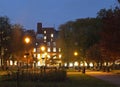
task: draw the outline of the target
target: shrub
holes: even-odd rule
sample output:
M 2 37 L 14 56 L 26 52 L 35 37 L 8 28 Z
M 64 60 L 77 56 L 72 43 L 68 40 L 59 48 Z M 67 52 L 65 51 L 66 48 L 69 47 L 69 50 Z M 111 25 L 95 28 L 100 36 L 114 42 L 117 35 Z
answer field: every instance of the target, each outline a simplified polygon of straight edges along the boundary
M 15 80 L 24 81 L 45 81 L 43 82 L 48 81 L 64 81 L 65 80 L 67 75 L 66 76 L 66 71 L 64 70 L 50 70 L 52 71 L 42 72 L 37 73 L 27 72 L 20 72 L 12 73 L 12 74 L 8 76 L 4 76 L 5 79 L 3 80 L 10 81 L 17 81 Z

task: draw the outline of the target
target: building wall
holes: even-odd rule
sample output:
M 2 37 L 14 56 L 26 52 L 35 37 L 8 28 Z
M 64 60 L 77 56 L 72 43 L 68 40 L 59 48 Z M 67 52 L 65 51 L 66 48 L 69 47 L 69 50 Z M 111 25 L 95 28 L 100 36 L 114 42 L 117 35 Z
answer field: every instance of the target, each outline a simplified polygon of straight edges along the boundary
M 39 44 L 38 47 L 42 46 L 43 44 L 46 48 L 46 50 L 48 57 L 49 59 L 49 57 L 54 59 L 59 58 L 60 53 L 60 49 L 59 51 L 60 47 L 59 49 L 56 42 L 57 38 L 58 34 L 57 36 L 58 32 L 52 27 L 42 27 L 42 23 L 37 23 L 37 36 L 42 36 L 40 38 L 36 38 L 36 40 L 37 40 Z

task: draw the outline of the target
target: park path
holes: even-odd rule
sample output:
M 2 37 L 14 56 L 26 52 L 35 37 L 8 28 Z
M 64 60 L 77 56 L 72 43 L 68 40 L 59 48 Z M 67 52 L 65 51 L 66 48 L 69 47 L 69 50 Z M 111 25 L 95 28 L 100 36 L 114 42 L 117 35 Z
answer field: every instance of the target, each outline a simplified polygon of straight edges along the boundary
M 86 74 L 94 77 L 105 81 L 109 82 L 118 86 L 119 87 L 120 87 L 120 74 L 115 74 L 110 72 L 106 72 L 94 71 L 88 71 L 90 72 L 86 72 Z

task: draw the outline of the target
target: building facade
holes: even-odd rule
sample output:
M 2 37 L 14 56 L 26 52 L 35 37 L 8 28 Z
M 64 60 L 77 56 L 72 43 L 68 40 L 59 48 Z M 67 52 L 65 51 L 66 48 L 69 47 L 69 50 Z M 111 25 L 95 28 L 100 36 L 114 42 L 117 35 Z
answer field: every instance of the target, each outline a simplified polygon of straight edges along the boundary
M 35 48 L 34 48 L 33 52 L 34 56 L 33 54 L 34 58 L 35 58 L 37 59 L 35 67 L 36 66 L 60 66 L 61 64 L 61 55 L 62 57 L 61 52 L 61 48 L 58 47 L 57 42 L 58 35 L 58 31 L 56 30 L 52 27 L 42 27 L 42 23 L 37 23 L 37 27 L 36 40 Z

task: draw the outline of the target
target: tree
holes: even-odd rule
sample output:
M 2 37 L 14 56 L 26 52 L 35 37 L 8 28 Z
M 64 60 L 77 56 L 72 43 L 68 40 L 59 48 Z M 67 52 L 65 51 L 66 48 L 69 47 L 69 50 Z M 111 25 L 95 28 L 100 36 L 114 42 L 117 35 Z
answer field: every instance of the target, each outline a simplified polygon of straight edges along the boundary
M 107 55 L 105 56 L 113 59 L 110 59 L 114 61 L 116 60 L 116 56 L 120 56 L 119 54 L 120 52 L 120 44 L 119 46 L 120 42 L 119 38 L 120 36 L 120 24 L 119 26 L 120 20 L 120 9 L 117 7 L 113 8 L 115 9 L 109 9 L 104 11 L 104 12 L 101 10 L 98 15 L 98 18 L 100 15 L 102 20 L 103 26 L 101 36 L 101 48 L 102 48 L 108 53 L 104 54 Z M 106 15 L 101 15 L 101 12 L 104 14 Z M 113 57 L 114 55 L 114 59 Z
M 68 23 L 62 25 L 59 27 L 60 31 L 60 33 L 59 44 L 62 49 L 65 49 L 63 50 L 62 51 L 63 61 L 65 62 L 69 62 L 73 60 L 71 59 L 73 55 L 73 48 L 74 44 L 73 39 L 73 35 L 71 34 L 73 34 L 72 30 L 73 32 L 72 26 L 73 22 L 71 20 L 70 22 L 66 22 Z
M 73 52 L 76 51 L 80 54 L 79 58 L 76 59 L 79 61 L 80 61 L 84 59 L 84 61 L 86 57 L 86 53 L 87 49 L 88 49 L 95 44 L 99 42 L 100 38 L 99 32 L 101 31 L 100 28 L 101 22 L 102 21 L 96 18 L 86 18 L 84 19 L 77 19 L 77 20 L 73 22 L 74 21 L 70 22 L 72 21 L 66 23 L 66 24 L 60 26 L 61 47 L 62 48 L 64 57 L 68 62 L 71 61 L 75 60 L 75 57 L 73 57 Z
M 24 31 L 23 27 L 19 24 L 15 24 L 12 26 L 11 39 L 10 43 L 10 47 L 9 50 L 10 48 L 11 58 L 12 60 L 20 58 L 22 58 L 24 54 L 24 44 L 23 43 Z
M 11 36 L 10 38 L 11 30 L 11 26 L 9 18 L 6 16 L 1 16 L 0 19 L 0 47 L 1 59 L 1 63 L 3 66 L 6 59 L 7 57 L 8 59 L 9 53 L 8 55 L 9 48 L 8 50 L 9 44 L 9 43 Z

